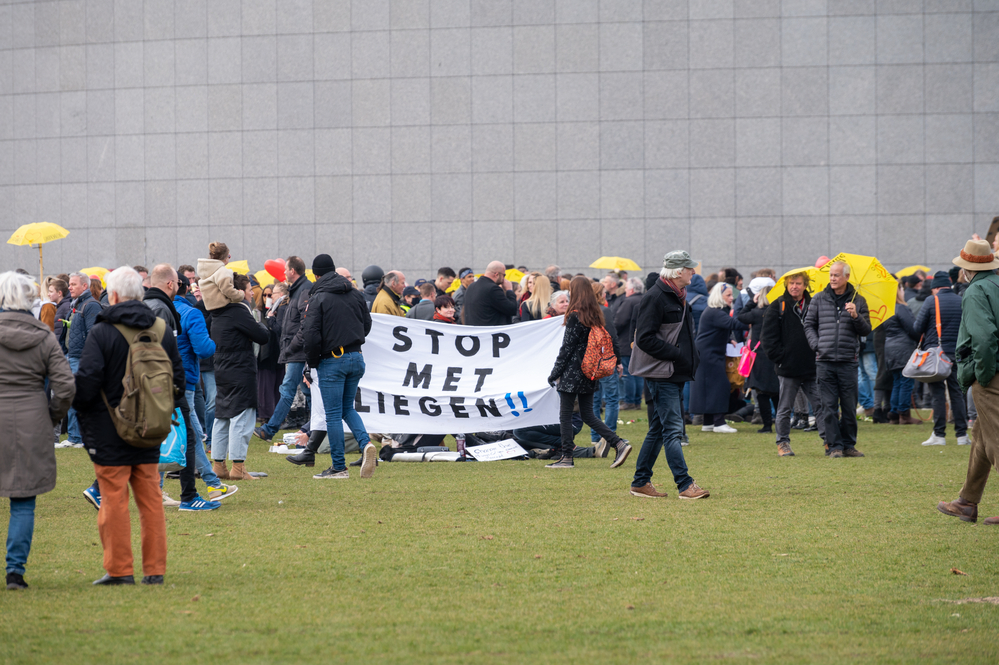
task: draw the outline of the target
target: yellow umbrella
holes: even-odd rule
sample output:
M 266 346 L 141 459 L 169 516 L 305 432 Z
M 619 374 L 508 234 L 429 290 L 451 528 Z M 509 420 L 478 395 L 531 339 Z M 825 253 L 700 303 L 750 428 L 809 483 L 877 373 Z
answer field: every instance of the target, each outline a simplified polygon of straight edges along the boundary
M 85 268 L 78 271 L 92 277 L 95 276 L 101 280 L 102 286 L 106 286 L 106 282 L 105 277 L 110 271 L 102 267 L 92 267 L 88 268 Z
M 456 277 L 444 292 L 449 294 L 454 292 L 460 287 L 461 283 L 459 279 Z
M 829 278 L 828 272 L 822 272 L 813 266 L 808 266 L 787 271 L 776 280 L 776 284 L 769 292 L 767 297 L 770 302 L 773 302 L 782 296 L 785 292 L 785 278 L 791 275 L 803 273 L 808 275 L 809 281 L 808 292 L 813 295 L 828 286 Z
M 268 286 L 272 284 L 276 281 L 274 277 L 269 273 L 265 270 L 261 270 L 253 274 L 255 277 L 258 283 L 262 288 Z
M 513 268 L 506 270 L 505 278 L 511 282 L 518 282 L 524 277 L 524 273 L 519 270 Z
M 17 229 L 6 243 L 20 246 L 27 245 L 37 245 L 39 252 L 39 285 L 44 284 L 42 247 L 44 243 L 64 238 L 69 235 L 69 231 L 56 224 L 42 221 L 23 225 Z
M 250 273 L 247 259 L 239 261 L 229 261 L 226 267 L 227 267 L 235 273 L 246 275 Z
M 600 258 L 588 266 L 593 268 L 617 271 L 625 270 L 626 271 L 640 271 L 641 267 L 637 263 L 630 259 L 621 257 L 611 256 L 606 256 Z
M 849 283 L 853 284 L 857 292 L 865 298 L 868 306 L 872 328 L 876 328 L 894 314 L 897 294 L 897 282 L 876 257 L 844 253 L 835 255 L 820 271 L 828 274 L 832 263 L 843 261 L 851 267 Z
M 314 283 L 317 281 L 317 278 L 311 269 L 307 269 L 305 274 L 308 280 Z
M 921 270 L 925 273 L 929 273 L 931 269 L 927 266 L 917 264 L 915 265 L 909 266 L 895 273 L 897 277 L 903 277 L 908 276 L 913 274 L 919 270 Z

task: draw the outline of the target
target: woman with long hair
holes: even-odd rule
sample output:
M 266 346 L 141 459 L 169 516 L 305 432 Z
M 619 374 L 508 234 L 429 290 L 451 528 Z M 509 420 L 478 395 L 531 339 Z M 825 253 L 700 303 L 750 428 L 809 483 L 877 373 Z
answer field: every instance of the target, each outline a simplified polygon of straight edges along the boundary
M 550 468 L 573 468 L 573 453 L 574 447 L 572 421 L 573 408 L 578 400 L 580 414 L 584 422 L 599 434 L 617 451 L 611 467 L 615 468 L 623 464 L 631 450 L 630 442 L 621 438 L 596 417 L 593 410 L 593 395 L 597 382 L 585 376 L 581 366 L 587 347 L 591 329 L 605 326 L 604 317 L 593 291 L 590 278 L 576 276 L 571 282 L 568 308 L 564 320 L 565 332 L 561 348 L 548 380 L 550 385 L 557 388 L 560 399 L 560 426 L 562 442 L 561 458 L 545 467 Z M 615 347 L 615 355 L 620 355 Z
M 529 297 L 522 302 L 519 308 L 519 313 L 520 321 L 524 322 L 543 319 L 547 313 L 547 309 L 552 292 L 550 282 L 540 273 L 531 273 L 529 276 L 534 278 L 532 283 L 529 280 L 528 285 L 531 290 Z

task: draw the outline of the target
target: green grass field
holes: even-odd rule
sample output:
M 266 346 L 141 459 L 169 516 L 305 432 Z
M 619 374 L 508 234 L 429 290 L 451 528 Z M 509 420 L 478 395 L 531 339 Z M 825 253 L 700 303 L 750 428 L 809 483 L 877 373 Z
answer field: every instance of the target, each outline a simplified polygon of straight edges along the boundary
M 91 587 L 103 573 L 95 510 L 80 496 L 94 475 L 84 450 L 60 449 L 58 488 L 39 499 L 26 592 L 0 592 L 0 663 L 259 663 L 282 662 L 450 663 L 819 662 L 996 662 L 999 658 L 999 605 L 953 601 L 999 596 L 998 529 L 946 517 L 934 510 L 937 500 L 955 498 L 964 478 L 969 448 L 954 446 L 923 448 L 930 427 L 860 424 L 861 459 L 826 459 L 815 434 L 793 433 L 794 458 L 777 458 L 772 435 L 756 434 L 757 425 L 739 424 L 739 435 L 705 434 L 693 427 L 685 456 L 695 481 L 712 492 L 708 500 L 680 501 L 662 458 L 653 481 L 671 496 L 663 500 L 634 499 L 627 491 L 646 424 L 643 419 L 620 430 L 637 448 L 623 468 L 609 469 L 609 460 L 578 460 L 574 471 L 550 471 L 540 461 L 457 464 L 381 464 L 371 480 L 316 481 L 313 469 L 293 467 L 254 438 L 248 467 L 271 474 L 267 480 L 240 483 L 240 491 L 212 513 L 167 512 L 169 563 L 164 587 Z M 994 493 L 986 495 L 980 517 L 999 513 Z M 178 497 L 178 481 L 167 481 L 167 491 Z M 626 412 L 623 419 L 644 418 L 644 413 Z M 132 533 L 138 557 L 138 519 Z M 586 428 L 576 443 L 589 442 Z

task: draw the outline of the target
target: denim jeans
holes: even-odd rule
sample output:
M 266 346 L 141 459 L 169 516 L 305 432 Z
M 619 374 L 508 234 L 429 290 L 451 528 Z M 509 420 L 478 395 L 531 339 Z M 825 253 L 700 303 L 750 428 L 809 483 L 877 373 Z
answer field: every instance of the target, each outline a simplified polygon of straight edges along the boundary
M 212 454 L 212 460 L 225 461 L 227 452 L 230 460 L 245 460 L 248 448 L 248 444 L 253 432 L 256 420 L 256 409 L 249 408 L 232 418 L 216 419 L 213 426 L 214 430 Z
M 186 390 L 185 394 L 191 410 L 191 424 L 194 434 L 194 441 L 188 441 L 188 447 L 194 446 L 195 454 L 196 468 L 202 479 L 209 487 L 220 487 L 222 483 L 212 469 L 211 465 L 205 452 L 205 447 L 202 441 L 203 434 L 200 423 L 194 409 L 196 391 L 192 390 Z
M 34 516 L 36 497 L 18 498 L 11 497 L 10 502 L 10 516 L 6 546 L 6 572 L 24 575 L 27 561 L 31 548 L 34 525 Z
M 650 412 L 649 429 L 638 456 L 632 487 L 641 487 L 650 482 L 653 475 L 653 468 L 661 449 L 665 449 L 666 461 L 672 472 L 674 481 L 679 491 L 683 492 L 694 482 L 688 473 L 681 445 L 681 438 L 684 432 L 681 405 L 683 384 L 673 383 L 663 380 L 648 379 L 645 383 L 650 398 Z
M 858 377 L 859 403 L 866 409 L 870 409 L 874 407 L 874 398 L 873 396 L 874 384 L 877 373 L 877 363 L 876 354 L 872 353 L 862 353 L 859 358 Z
M 211 445 L 214 426 L 213 425 L 215 417 L 215 406 L 217 390 L 214 370 L 207 371 L 203 370 L 201 376 L 203 382 L 205 395 L 205 423 L 206 444 L 210 449 Z
M 338 471 L 346 469 L 344 454 L 344 434 L 341 422 L 345 422 L 357 441 L 360 451 L 371 441 L 362 420 L 354 406 L 358 384 L 365 372 L 365 364 L 361 352 L 343 353 L 339 358 L 328 357 L 321 361 L 317 368 L 320 389 L 326 414 L 327 431 L 333 470 Z
M 640 404 L 642 399 L 642 393 L 644 385 L 644 378 L 633 376 L 629 373 L 630 360 L 631 356 L 622 356 L 620 360 L 623 367 L 623 374 L 620 378 L 620 388 L 619 393 L 620 397 L 620 401 L 631 404 Z
M 74 443 L 82 443 L 82 439 L 76 409 L 70 408 L 68 412 L 68 425 L 67 429 L 68 435 L 67 441 Z M 74 374 L 78 371 L 80 358 L 68 358 L 71 369 Z
M 902 376 L 902 369 L 892 370 L 893 380 L 890 402 L 891 412 L 900 413 L 911 409 L 911 399 L 914 383 L 914 379 Z
M 205 432 L 206 424 L 206 403 L 204 390 L 201 382 L 199 379 L 194 392 L 194 412 L 199 421 L 203 433 Z
M 285 374 L 280 389 L 280 399 L 270 419 L 262 428 L 271 437 L 280 429 L 290 410 L 299 385 L 301 385 L 307 401 L 310 412 L 311 410 L 311 396 L 308 387 L 304 385 L 303 374 L 305 362 L 288 362 L 285 367 Z
M 599 386 L 598 393 L 602 398 L 605 405 L 605 416 L 604 423 L 611 431 L 616 432 L 619 410 L 620 401 L 618 396 L 619 378 L 616 373 L 612 375 L 599 380 Z M 596 430 L 591 429 L 591 442 L 595 443 L 599 441 L 601 437 Z M 594 398 L 594 411 L 597 412 L 597 402 Z

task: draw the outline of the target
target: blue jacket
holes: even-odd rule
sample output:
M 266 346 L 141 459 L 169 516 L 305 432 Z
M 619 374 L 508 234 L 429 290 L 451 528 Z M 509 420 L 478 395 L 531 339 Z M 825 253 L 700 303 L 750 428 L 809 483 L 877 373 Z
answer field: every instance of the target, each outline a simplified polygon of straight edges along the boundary
M 204 317 L 199 310 L 191 306 L 184 296 L 174 296 L 174 305 L 181 319 L 181 326 L 182 332 L 177 338 L 178 349 L 184 366 L 187 390 L 194 390 L 200 378 L 200 359 L 214 356 L 216 349 L 216 345 L 209 335 Z
M 942 338 L 939 344 L 951 359 L 955 358 L 957 341 L 962 315 L 962 298 L 949 288 L 944 288 L 936 295 L 939 299 L 941 320 Z M 936 326 L 936 308 L 933 296 L 929 296 L 925 300 L 917 315 L 913 326 L 916 333 L 925 336 L 923 344 L 924 348 L 931 348 L 938 345 Z
M 79 359 L 83 353 L 84 345 L 91 329 L 95 325 L 97 317 L 103 310 L 103 306 L 97 301 L 93 299 L 89 290 L 85 290 L 76 300 L 72 309 L 71 324 L 66 339 L 67 354 L 69 358 Z
M 691 308 L 693 316 L 695 335 L 699 328 L 699 324 L 701 315 L 707 307 L 708 293 L 705 282 L 702 276 L 698 274 L 694 274 L 689 285 L 687 287 L 687 295 L 686 299 Z

